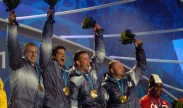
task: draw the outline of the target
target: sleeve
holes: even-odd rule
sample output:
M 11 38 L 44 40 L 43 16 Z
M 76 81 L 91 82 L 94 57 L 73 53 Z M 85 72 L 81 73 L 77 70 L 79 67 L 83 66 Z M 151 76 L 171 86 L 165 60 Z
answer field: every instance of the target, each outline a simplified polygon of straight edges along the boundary
M 22 53 L 18 42 L 17 35 L 17 26 L 15 25 L 8 25 L 7 28 L 7 45 L 9 56 L 9 63 L 10 67 L 13 71 L 21 68 L 24 64 L 22 57 Z
M 78 108 L 78 100 L 79 88 L 75 83 L 75 77 L 72 77 L 71 80 L 70 84 L 71 92 L 71 99 L 70 97 L 71 101 L 71 108 Z
M 140 104 L 141 108 L 148 108 L 150 107 L 146 104 L 148 103 L 141 102 Z
M 72 82 L 71 84 L 72 90 L 74 93 L 71 93 L 71 108 L 78 108 L 78 98 L 77 100 L 78 94 L 78 89 L 75 85 L 75 87 L 72 86 Z
M 105 82 L 104 82 L 101 84 L 104 90 L 103 89 L 105 101 L 108 102 L 109 100 L 109 96 L 107 86 Z M 110 86 L 109 88 L 111 88 Z
M 42 68 L 46 68 L 46 67 L 48 63 L 51 58 L 52 50 L 52 43 L 53 27 L 53 23 L 49 20 L 47 21 L 46 21 L 44 26 L 42 35 L 41 39 L 40 52 L 40 58 L 39 63 L 40 61 L 40 65 Z
M 144 73 L 145 72 L 147 61 L 146 63 L 146 58 L 144 50 L 141 46 L 137 47 L 136 48 L 136 53 L 135 51 L 136 57 L 136 61 L 137 63 L 136 64 L 129 73 L 130 77 L 131 77 L 135 84 L 136 85 L 137 85 L 141 77 Z
M 105 55 L 105 47 L 103 38 L 103 34 L 101 33 L 97 33 L 96 31 L 95 36 L 95 41 L 94 39 L 95 43 L 95 51 L 93 56 L 92 57 L 92 62 L 98 64 L 99 64 L 103 63 Z
M 146 95 L 139 100 L 139 101 L 141 108 L 150 108 L 151 103 L 147 97 L 146 96 Z

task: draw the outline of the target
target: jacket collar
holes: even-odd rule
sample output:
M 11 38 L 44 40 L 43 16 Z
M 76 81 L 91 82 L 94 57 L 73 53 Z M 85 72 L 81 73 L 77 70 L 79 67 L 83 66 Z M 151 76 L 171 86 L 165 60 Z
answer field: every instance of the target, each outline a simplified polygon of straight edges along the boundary
M 116 79 L 108 72 L 109 73 L 106 73 L 104 81 L 108 82 L 112 82 L 116 83 Z M 128 80 L 128 78 L 126 74 L 123 78 L 124 80 Z

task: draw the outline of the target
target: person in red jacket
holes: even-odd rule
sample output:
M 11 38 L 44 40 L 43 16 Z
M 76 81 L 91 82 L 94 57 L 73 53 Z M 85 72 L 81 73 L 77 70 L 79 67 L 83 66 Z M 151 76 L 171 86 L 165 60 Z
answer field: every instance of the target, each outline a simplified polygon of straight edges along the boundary
M 141 98 L 140 101 L 141 108 L 170 108 L 170 103 L 169 105 L 168 101 L 164 100 L 161 98 L 162 90 L 162 81 L 159 76 L 155 74 L 151 74 L 150 78 L 149 79 L 149 87 L 148 94 Z
M 178 99 L 180 100 L 178 101 L 183 102 L 183 97 Z

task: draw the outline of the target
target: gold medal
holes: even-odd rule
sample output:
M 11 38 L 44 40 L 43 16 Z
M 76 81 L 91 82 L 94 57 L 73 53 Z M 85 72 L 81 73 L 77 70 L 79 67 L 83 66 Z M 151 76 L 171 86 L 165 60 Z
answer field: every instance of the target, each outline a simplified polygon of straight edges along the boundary
M 38 85 L 38 90 L 41 92 L 43 92 L 43 86 L 42 88 L 41 84 Z
M 96 90 L 91 90 L 90 92 L 90 96 L 93 98 L 97 98 L 98 97 L 97 92 Z
M 126 103 L 128 99 L 127 100 L 127 96 L 123 95 L 125 96 L 120 96 L 120 99 L 121 103 Z
M 63 90 L 64 94 L 67 96 L 68 96 L 70 92 L 68 87 L 64 87 Z

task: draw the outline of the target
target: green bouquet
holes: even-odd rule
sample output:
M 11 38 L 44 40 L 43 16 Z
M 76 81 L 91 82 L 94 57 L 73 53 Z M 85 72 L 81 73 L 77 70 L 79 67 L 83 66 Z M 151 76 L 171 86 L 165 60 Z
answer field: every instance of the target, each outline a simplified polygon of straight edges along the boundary
M 182 102 L 178 100 L 174 100 L 173 105 L 172 103 L 172 108 L 183 108 L 183 102 Z
M 59 0 L 44 0 L 44 2 L 48 4 L 50 7 L 50 9 L 54 10 L 53 11 L 52 15 L 50 17 L 51 22 L 54 23 L 55 23 L 54 15 L 55 11 L 54 6 L 55 6 L 58 1 L 59 3 Z
M 14 13 L 14 9 L 20 4 L 20 0 L 3 0 L 3 2 L 7 7 L 6 11 L 9 12 L 10 12 L 10 11 Z M 17 21 L 16 22 L 16 18 L 15 20 L 10 20 L 10 23 L 16 23 L 14 24 L 19 25 Z
M 94 28 L 94 27 L 96 23 L 96 22 L 92 17 L 88 16 L 87 17 L 83 19 L 82 24 L 82 28 L 85 29 Z M 104 29 L 101 28 L 101 29 L 96 30 L 101 33 L 102 32 L 104 32 Z
M 59 3 L 59 0 L 44 0 L 50 7 L 54 7 L 55 6 L 58 1 Z
M 134 39 L 135 35 L 135 34 L 132 33 L 131 30 L 128 29 L 126 30 L 125 31 L 121 33 L 120 40 L 118 41 L 121 41 L 121 44 L 125 44 L 124 45 L 133 43 L 134 41 L 135 43 L 135 37 Z
M 6 11 L 14 11 L 15 8 L 20 4 L 20 0 L 3 0 L 3 2 L 7 7 Z

